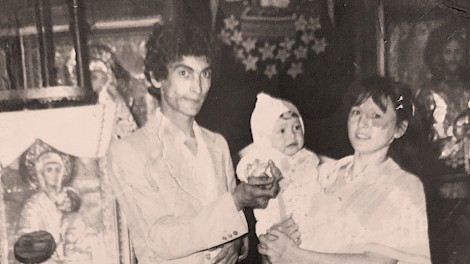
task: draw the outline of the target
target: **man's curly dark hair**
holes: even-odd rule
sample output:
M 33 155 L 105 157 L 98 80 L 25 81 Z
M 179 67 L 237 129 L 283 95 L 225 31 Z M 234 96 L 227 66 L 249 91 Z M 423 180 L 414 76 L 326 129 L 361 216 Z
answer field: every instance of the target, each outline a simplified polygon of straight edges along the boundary
M 200 27 L 195 23 L 177 23 L 175 24 L 167 24 L 163 25 L 157 24 L 154 27 L 153 32 L 146 44 L 147 51 L 145 61 L 145 76 L 150 81 L 152 77 L 159 81 L 166 79 L 168 75 L 168 66 L 172 63 L 181 60 L 183 56 L 193 56 L 200 57 L 205 56 L 210 64 L 214 61 L 214 50 L 213 39 L 211 35 Z

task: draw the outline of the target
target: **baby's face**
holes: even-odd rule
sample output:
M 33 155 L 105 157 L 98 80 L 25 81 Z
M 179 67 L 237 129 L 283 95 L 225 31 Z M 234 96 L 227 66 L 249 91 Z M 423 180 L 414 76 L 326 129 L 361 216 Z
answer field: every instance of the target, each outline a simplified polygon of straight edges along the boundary
M 286 155 L 291 156 L 295 154 L 300 150 L 301 150 L 304 144 L 304 136 L 299 118 L 295 116 L 289 115 L 283 115 L 282 117 L 278 118 L 274 125 L 272 133 L 271 143 L 272 147 L 285 154 Z
M 66 212 L 71 212 L 72 210 L 72 201 L 70 197 L 66 196 L 65 195 L 63 202 L 57 205 L 57 206 L 59 210 Z

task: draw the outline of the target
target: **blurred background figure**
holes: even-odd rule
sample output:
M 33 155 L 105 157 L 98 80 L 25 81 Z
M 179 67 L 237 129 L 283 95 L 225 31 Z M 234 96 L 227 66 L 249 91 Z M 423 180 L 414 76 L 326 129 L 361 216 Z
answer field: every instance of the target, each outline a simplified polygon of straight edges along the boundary
M 119 84 L 126 85 L 128 82 L 122 80 L 130 80 L 130 74 L 121 66 L 117 62 L 111 50 L 106 46 L 98 44 L 89 45 L 90 59 L 90 69 L 92 88 L 98 96 L 98 101 L 103 104 L 110 102 L 116 103 L 117 107 L 117 114 L 114 132 L 114 136 L 119 139 L 128 136 L 137 129 L 137 124 L 136 119 L 130 110 L 133 103 L 132 98 L 125 100 L 122 93 L 119 88 Z M 118 75 L 121 81 L 119 83 L 117 77 Z
M 424 61 L 430 74 L 427 80 L 417 92 L 419 110 L 424 112 L 426 128 L 431 144 L 432 159 L 428 166 L 428 172 L 434 176 L 434 183 L 437 188 L 436 196 L 428 195 L 428 199 L 432 199 L 428 205 L 429 213 L 431 246 L 436 263 L 467 263 L 470 259 L 467 253 L 470 246 L 470 238 L 466 235 L 470 229 L 470 220 L 468 198 L 469 151 L 470 147 L 469 143 L 470 137 L 469 133 L 470 82 L 468 29 L 456 23 L 446 23 L 431 32 L 424 50 Z M 424 151 L 422 155 L 428 155 Z
M 444 161 L 445 172 L 463 172 L 464 168 L 464 147 L 462 139 L 462 133 L 456 130 L 455 124 L 457 117 L 470 107 L 470 75 L 468 59 L 469 53 L 469 48 L 468 34 L 465 28 L 454 25 L 445 24 L 436 29 L 430 34 L 425 51 L 425 61 L 432 75 L 428 83 L 420 90 L 418 95 L 428 118 L 432 124 L 430 139 L 434 142 L 439 154 L 439 159 Z

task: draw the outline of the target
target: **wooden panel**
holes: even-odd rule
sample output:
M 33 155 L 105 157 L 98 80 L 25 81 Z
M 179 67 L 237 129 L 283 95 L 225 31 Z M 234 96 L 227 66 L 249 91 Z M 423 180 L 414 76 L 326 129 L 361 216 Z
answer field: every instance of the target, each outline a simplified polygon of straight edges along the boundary
M 172 2 L 167 0 L 135 0 L 131 1 L 121 0 L 86 0 L 85 3 L 89 24 L 93 24 L 100 21 L 109 21 L 134 19 L 150 17 L 171 12 Z M 0 28 L 4 29 L 8 27 L 14 31 L 16 24 L 15 18 L 18 17 L 20 25 L 25 26 L 30 25 L 34 25 L 34 1 L 4 0 L 0 12 Z M 53 23 L 55 25 L 68 25 L 69 21 L 69 13 L 66 4 L 66 0 L 51 0 Z M 24 3 L 28 3 L 26 6 Z

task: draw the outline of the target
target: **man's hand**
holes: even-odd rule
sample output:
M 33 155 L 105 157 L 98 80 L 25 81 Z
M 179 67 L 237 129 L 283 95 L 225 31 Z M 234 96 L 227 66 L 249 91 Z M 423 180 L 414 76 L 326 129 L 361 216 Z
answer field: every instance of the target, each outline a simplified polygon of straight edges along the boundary
M 239 260 L 245 259 L 248 254 L 248 237 L 244 236 L 243 238 L 239 238 L 225 244 L 221 246 L 221 251 L 217 255 L 211 262 L 215 264 L 215 263 L 224 264 L 231 264 L 235 263 Z
M 247 207 L 258 208 L 266 208 L 270 199 L 276 197 L 280 190 L 279 181 L 282 180 L 282 174 L 271 160 L 268 165 L 271 173 L 273 177 L 264 176 L 254 177 L 248 177 L 248 183 L 243 182 L 237 186 L 234 190 L 232 194 L 233 197 L 238 210 L 241 210 Z

